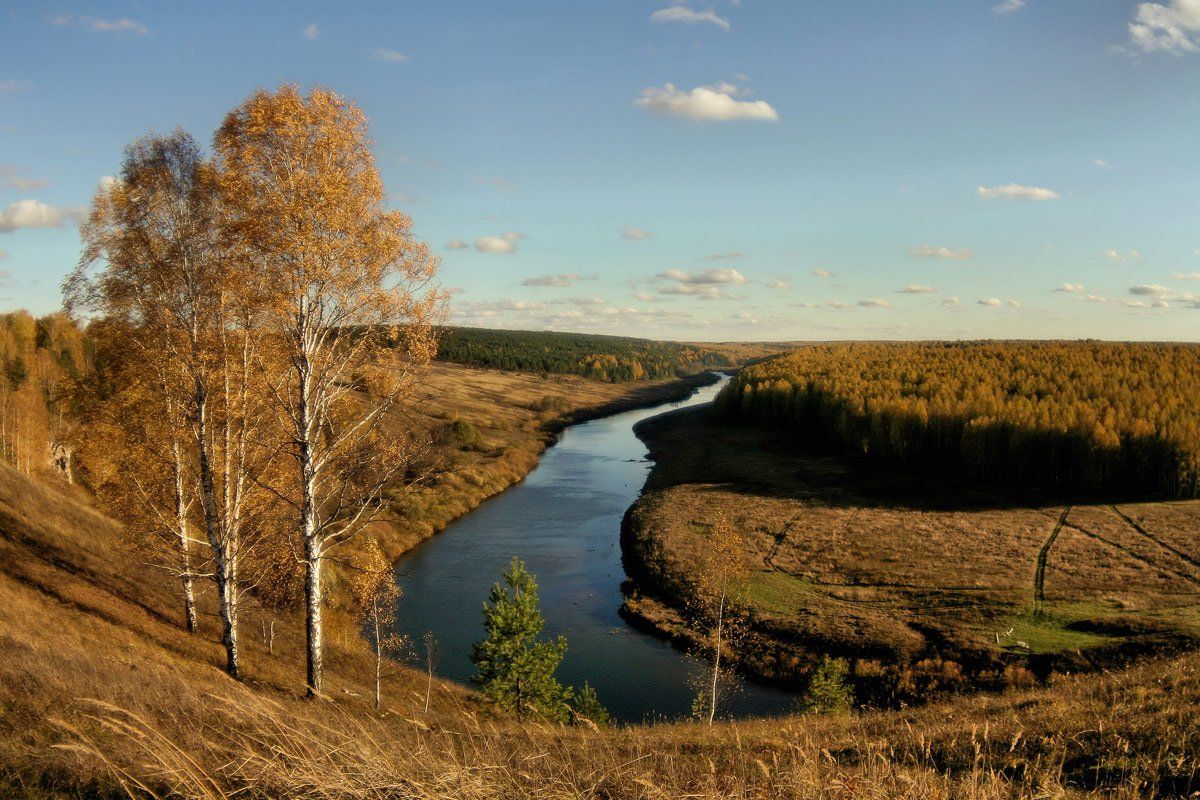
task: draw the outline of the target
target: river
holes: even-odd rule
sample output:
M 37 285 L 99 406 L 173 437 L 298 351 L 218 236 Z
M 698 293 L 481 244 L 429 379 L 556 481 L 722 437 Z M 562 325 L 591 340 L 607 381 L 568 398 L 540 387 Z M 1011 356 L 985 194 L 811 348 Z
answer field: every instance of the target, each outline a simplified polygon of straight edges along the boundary
M 688 400 L 627 412 L 569 427 L 525 481 L 492 498 L 404 556 L 397 566 L 397 581 L 403 591 L 398 610 L 397 632 L 409 636 L 419 649 L 423 633 L 434 633 L 441 656 L 435 673 L 466 684 L 475 672 L 469 658 L 472 643 L 482 638 L 482 604 L 513 556 L 521 558 L 538 580 L 546 636 L 566 636 L 569 648 L 557 675 L 564 684 L 590 683 L 617 720 L 632 722 L 686 717 L 708 663 L 683 653 L 666 642 L 631 627 L 619 617 L 623 571 L 619 538 L 622 515 L 637 499 L 650 469 L 646 448 L 631 430 L 637 422 L 671 409 L 711 402 L 727 378 L 720 383 L 699 389 Z M 721 710 L 728 716 L 762 716 L 786 713 L 795 696 L 778 689 L 734 678 Z

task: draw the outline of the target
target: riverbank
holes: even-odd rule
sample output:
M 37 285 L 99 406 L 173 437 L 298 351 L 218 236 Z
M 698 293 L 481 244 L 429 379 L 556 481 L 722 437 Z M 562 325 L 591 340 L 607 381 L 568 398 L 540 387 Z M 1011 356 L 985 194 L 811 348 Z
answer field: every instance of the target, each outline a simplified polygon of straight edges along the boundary
M 424 708 L 425 674 L 402 667 L 386 677 L 383 712 L 371 709 L 373 661 L 364 641 L 327 650 L 327 701 L 305 700 L 303 627 L 295 613 L 282 618 L 271 647 L 259 635 L 260 616 L 253 607 L 243 608 L 245 682 L 224 676 L 214 593 L 206 580 L 201 592 L 200 632 L 190 635 L 182 629 L 176 586 L 130 551 L 119 524 L 97 512 L 77 486 L 34 480 L 0 465 L 0 727 L 0 796 L 33 800 L 124 796 L 131 781 L 141 781 L 161 796 L 317 797 L 536 798 L 643 800 L 648 797 L 901 797 L 915 800 L 1188 796 L 1200 786 L 1200 767 L 1194 745 L 1200 735 L 1200 674 L 1196 655 L 1148 663 L 1121 672 L 1073 677 L 999 697 L 981 695 L 902 711 L 705 724 L 638 725 L 595 731 L 494 720 L 464 687 L 435 679 L 429 709 Z
M 715 383 L 717 375 L 707 372 L 671 380 L 624 383 L 604 383 L 576 376 L 504 372 L 437 362 L 432 365 L 415 401 L 394 422 L 397 428 L 410 426 L 432 432 L 437 444 L 422 466 L 432 477 L 416 490 L 398 488 L 391 496 L 391 516 L 343 548 L 340 564 L 331 565 L 329 604 L 350 630 L 356 631 L 357 610 L 348 591 L 341 590 L 367 547 L 377 547 L 382 557 L 393 564 L 414 548 L 485 502 L 524 480 L 567 426 L 631 410 L 682 400 L 701 387 Z
M 716 422 L 707 409 L 692 409 L 648 419 L 636 428 L 655 463 L 644 494 L 625 516 L 622 535 L 626 568 L 632 578 L 623 612 L 630 621 L 690 648 L 702 638 L 685 609 L 704 546 L 704 522 L 721 512 L 743 533 L 749 575 L 737 592 L 736 606 L 746 625 L 732 657 L 754 676 L 792 686 L 803 686 L 813 665 L 825 654 L 847 658 L 860 702 L 886 707 L 925 701 L 942 693 L 1036 685 L 1059 673 L 1114 667 L 1149 654 L 1177 652 L 1200 644 L 1200 502 L 1065 506 L 1030 499 L 1027 504 L 974 486 L 880 471 L 759 427 Z M 1034 614 L 1035 589 L 1043 599 Z

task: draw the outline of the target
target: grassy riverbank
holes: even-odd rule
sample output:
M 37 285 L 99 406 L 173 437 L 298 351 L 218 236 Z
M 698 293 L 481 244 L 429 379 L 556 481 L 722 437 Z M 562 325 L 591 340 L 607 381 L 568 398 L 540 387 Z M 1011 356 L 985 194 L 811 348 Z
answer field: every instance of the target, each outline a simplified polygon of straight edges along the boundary
M 391 422 L 398 427 L 430 430 L 436 443 L 423 466 L 432 477 L 418 488 L 399 488 L 392 495 L 392 513 L 366 536 L 348 544 L 341 559 L 351 565 L 365 547 L 378 547 L 386 561 L 392 561 L 493 496 L 519 482 L 536 466 L 541 455 L 564 427 L 598 417 L 687 398 L 697 387 L 716 381 L 709 372 L 678 379 L 611 384 L 569 375 L 540 375 L 473 368 L 437 362 L 432 365 L 415 401 Z M 336 611 L 355 613 L 349 593 L 337 589 L 352 571 L 335 563 L 331 571 L 332 601 Z
M 207 800 L 237 796 L 253 798 L 594 798 L 640 800 L 671 797 L 976 798 L 1188 795 L 1200 785 L 1195 743 L 1200 740 L 1200 671 L 1194 655 L 1159 661 L 1116 673 L 1057 679 L 1053 686 L 893 712 L 704 725 L 678 724 L 593 731 L 518 724 L 494 718 L 461 687 L 435 680 L 430 711 L 423 711 L 424 675 L 404 668 L 387 680 L 384 713 L 370 711 L 370 655 L 360 638 L 347 637 L 331 642 L 328 702 L 302 699 L 303 649 L 293 619 L 283 619 L 272 654 L 258 636 L 245 637 L 247 680 L 237 684 L 221 672 L 214 597 L 202 595 L 201 631 L 190 637 L 179 628 L 173 593 L 160 577 L 128 556 L 117 525 L 96 513 L 79 493 L 40 483 L 0 466 L 0 663 L 0 795 L 13 798 L 110 798 L 145 795 L 137 785 L 165 796 Z
M 627 566 L 636 578 L 626 615 L 688 645 L 698 640 L 684 608 L 704 550 L 704 522 L 723 511 L 744 535 L 750 574 L 736 600 L 747 621 L 747 631 L 734 650 L 743 667 L 761 676 L 801 686 L 819 653 L 850 658 L 860 701 L 890 706 L 972 688 L 999 689 L 1033 685 L 1054 674 L 1114 666 L 1148 653 L 1178 652 L 1200 642 L 1200 503 L 1192 501 L 1104 505 L 1029 494 L 1019 497 L 956 482 L 882 470 L 864 461 L 806 447 L 798 438 L 752 425 L 716 422 L 707 409 L 692 409 L 648 419 L 637 427 L 656 462 L 645 494 L 627 516 L 624 535 Z

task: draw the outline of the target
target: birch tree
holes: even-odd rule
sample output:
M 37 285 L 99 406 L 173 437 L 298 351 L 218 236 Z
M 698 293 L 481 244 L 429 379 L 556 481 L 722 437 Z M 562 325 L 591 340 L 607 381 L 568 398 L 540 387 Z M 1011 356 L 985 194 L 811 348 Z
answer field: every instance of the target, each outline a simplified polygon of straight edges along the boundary
M 167 572 L 180 583 L 185 627 L 191 633 L 197 629 L 194 581 L 204 575 L 206 557 L 200 552 L 208 546 L 194 537 L 200 533 L 193 523 L 198 488 L 186 463 L 188 427 L 177 401 L 181 393 L 169 385 L 174 372 L 155 350 L 142 347 L 134 331 L 116 321 L 104 320 L 91 326 L 91 340 L 97 358 L 106 366 L 103 374 L 95 372 L 76 386 L 76 413 L 84 428 L 78 444 L 88 466 L 90 481 L 99 496 L 135 537 L 137 548 L 151 564 Z
M 740 587 L 740 583 L 747 573 L 742 538 L 723 512 L 718 511 L 708 526 L 701 566 L 695 586 L 695 599 L 700 611 L 709 621 L 712 656 L 712 670 L 709 685 L 703 693 L 703 699 L 707 701 L 706 717 L 710 726 L 715 719 L 720 691 L 721 661 L 730 636 L 730 605 Z
M 162 459 L 179 468 L 160 473 L 146 472 L 141 481 L 162 480 L 175 488 L 196 485 L 198 524 L 211 551 L 212 571 L 218 593 L 228 675 L 240 677 L 238 638 L 239 571 L 251 495 L 258 393 L 250 387 L 257 376 L 257 323 L 241 289 L 245 285 L 220 238 L 222 210 L 215 171 L 190 135 L 180 130 L 170 135 L 140 138 L 127 148 L 120 177 L 100 187 L 82 232 L 86 246 L 79 266 L 63 285 L 68 310 L 85 312 L 126 332 L 131 346 L 117 352 L 131 362 L 114 374 L 132 376 L 142 373 L 158 378 L 157 408 L 143 410 L 169 420 L 178 414 L 186 434 L 186 446 L 174 438 L 158 441 Z M 91 267 L 102 260 L 104 266 L 94 273 Z
M 430 285 L 438 262 L 412 235 L 409 218 L 385 207 L 384 189 L 371 155 L 365 117 L 358 108 L 330 91 L 318 88 L 305 95 L 292 85 L 273 92 L 260 91 L 228 114 L 215 139 L 223 195 L 229 209 L 226 232 L 252 280 L 255 301 L 273 335 L 266 373 L 271 381 L 268 393 L 282 434 L 281 454 L 291 463 L 288 473 L 265 483 L 278 500 L 290 508 L 298 556 L 304 565 L 308 695 L 319 695 L 323 684 L 322 572 L 330 553 L 385 514 L 384 492 L 404 471 L 410 456 L 405 437 L 384 429 L 390 414 L 410 396 L 415 378 L 436 352 L 433 324 L 444 297 Z

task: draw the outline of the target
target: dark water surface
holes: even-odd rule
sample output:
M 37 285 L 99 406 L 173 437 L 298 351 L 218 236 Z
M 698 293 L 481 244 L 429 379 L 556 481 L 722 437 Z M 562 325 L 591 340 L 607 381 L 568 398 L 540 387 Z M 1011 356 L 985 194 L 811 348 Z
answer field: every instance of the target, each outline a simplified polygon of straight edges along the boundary
M 706 662 L 684 654 L 667 643 L 632 628 L 619 617 L 623 571 L 619 541 L 621 517 L 638 496 L 650 469 L 646 449 L 631 430 L 636 422 L 671 409 L 711 402 L 723 383 L 700 389 L 686 401 L 623 413 L 568 428 L 526 480 L 485 503 L 409 553 L 397 564 L 397 580 L 403 591 L 396 630 L 418 642 L 428 630 L 436 637 L 441 653 L 437 674 L 466 684 L 475 672 L 469 658 L 472 643 L 483 637 L 481 609 L 489 591 L 514 555 L 520 557 L 538 580 L 547 636 L 565 635 L 570 646 L 557 676 L 566 684 L 590 683 L 616 718 L 627 721 L 687 716 Z M 723 712 L 740 717 L 786 713 L 794 697 L 785 691 L 736 680 L 737 685 L 725 700 Z

